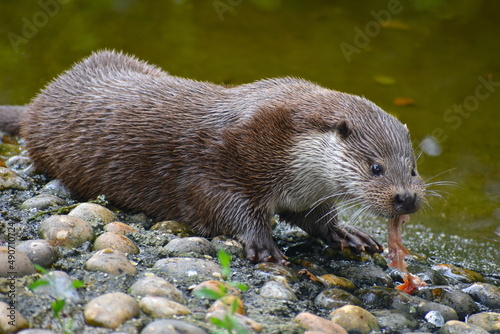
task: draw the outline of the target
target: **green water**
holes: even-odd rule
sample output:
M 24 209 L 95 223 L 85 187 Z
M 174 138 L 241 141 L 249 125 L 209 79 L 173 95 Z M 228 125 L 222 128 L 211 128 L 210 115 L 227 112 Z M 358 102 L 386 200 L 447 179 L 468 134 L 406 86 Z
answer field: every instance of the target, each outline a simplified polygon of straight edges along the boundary
M 438 262 L 451 262 L 500 276 L 500 126 L 498 113 L 500 104 L 500 19 L 500 3 L 492 0 L 464 1 L 427 0 L 415 1 L 327 1 L 243 0 L 199 1 L 165 0 L 161 1 L 107 0 L 94 1 L 60 0 L 31 1 L 1 0 L 0 5 L 0 104 L 23 104 L 28 102 L 44 84 L 77 60 L 103 48 L 123 50 L 160 66 L 172 74 L 219 83 L 237 84 L 268 77 L 289 75 L 303 77 L 331 88 L 365 96 L 400 118 L 410 129 L 417 147 L 426 136 L 435 136 L 441 151 L 437 156 L 421 155 L 419 170 L 426 178 L 448 171 L 434 180 L 456 181 L 456 187 L 438 187 L 446 200 L 430 198 L 431 207 L 413 216 L 411 224 L 405 228 L 405 241 L 415 250 L 426 254 Z M 394 98 L 409 98 L 415 102 L 409 106 L 395 106 Z M 385 224 L 380 220 L 376 228 L 383 229 Z

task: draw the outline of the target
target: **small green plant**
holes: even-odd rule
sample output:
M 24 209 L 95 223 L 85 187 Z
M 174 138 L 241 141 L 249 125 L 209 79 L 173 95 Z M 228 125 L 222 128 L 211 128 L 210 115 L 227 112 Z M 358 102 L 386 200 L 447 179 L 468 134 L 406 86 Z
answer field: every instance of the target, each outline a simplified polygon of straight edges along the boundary
M 219 330 L 215 331 L 216 334 L 246 334 L 248 333 L 247 329 L 240 325 L 236 316 L 238 307 L 238 299 L 234 298 L 228 311 L 224 315 L 222 319 L 211 316 L 210 320 Z M 217 256 L 222 269 L 221 273 L 224 283 L 242 292 L 246 291 L 249 288 L 244 284 L 234 282 L 229 280 L 232 272 L 230 268 L 231 259 L 231 255 L 222 249 L 218 251 Z M 196 296 L 213 300 L 219 300 L 231 295 L 225 285 L 221 283 L 219 292 L 212 289 L 204 288 L 196 292 Z
M 72 317 L 68 322 L 64 322 L 61 317 L 61 312 L 66 305 L 66 299 L 62 299 L 53 297 L 55 300 L 51 304 L 51 308 L 55 317 L 59 323 L 62 329 L 64 334 L 72 334 L 73 320 Z M 50 278 L 49 273 L 46 269 L 38 265 L 35 265 L 36 270 L 45 275 L 43 277 L 32 283 L 28 286 L 30 290 L 35 291 L 38 287 L 45 286 L 55 285 L 55 282 Z M 71 286 L 76 289 L 81 287 L 85 284 L 79 280 L 72 280 Z

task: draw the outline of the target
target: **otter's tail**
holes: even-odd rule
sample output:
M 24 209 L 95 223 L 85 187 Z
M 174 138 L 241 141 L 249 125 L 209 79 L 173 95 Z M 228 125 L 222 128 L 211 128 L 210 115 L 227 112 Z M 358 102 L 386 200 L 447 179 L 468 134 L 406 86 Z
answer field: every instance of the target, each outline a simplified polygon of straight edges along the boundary
M 20 121 L 22 113 L 26 110 L 26 106 L 0 106 L 0 131 L 2 131 L 12 135 L 18 135 L 20 130 Z

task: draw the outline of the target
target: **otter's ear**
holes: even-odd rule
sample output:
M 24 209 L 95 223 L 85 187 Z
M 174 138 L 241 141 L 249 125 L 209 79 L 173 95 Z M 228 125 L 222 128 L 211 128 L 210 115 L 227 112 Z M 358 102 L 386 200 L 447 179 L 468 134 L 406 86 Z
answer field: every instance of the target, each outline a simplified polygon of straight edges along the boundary
M 340 136 L 341 138 L 346 139 L 352 132 L 352 126 L 348 120 L 344 119 L 340 119 L 337 123 L 335 129 Z

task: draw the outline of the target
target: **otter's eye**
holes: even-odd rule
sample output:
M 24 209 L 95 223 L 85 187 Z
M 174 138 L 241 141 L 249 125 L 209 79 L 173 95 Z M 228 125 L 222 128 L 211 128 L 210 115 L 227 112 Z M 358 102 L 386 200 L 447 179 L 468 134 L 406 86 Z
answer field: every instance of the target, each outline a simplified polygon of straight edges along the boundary
M 412 169 L 411 171 L 411 175 L 412 177 L 417 176 L 417 174 L 415 170 L 416 169 Z
M 372 172 L 373 176 L 381 176 L 383 172 L 383 168 L 378 164 L 374 164 L 370 166 L 371 174 Z

